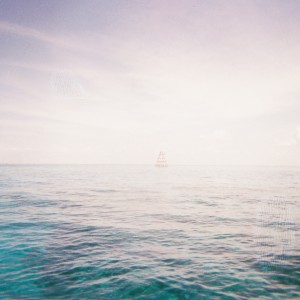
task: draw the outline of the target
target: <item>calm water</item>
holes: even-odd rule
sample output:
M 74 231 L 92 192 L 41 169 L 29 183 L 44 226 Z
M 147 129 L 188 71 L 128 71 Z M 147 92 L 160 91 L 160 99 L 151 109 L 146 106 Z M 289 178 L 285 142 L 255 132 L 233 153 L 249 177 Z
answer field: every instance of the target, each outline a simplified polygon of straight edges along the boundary
M 300 168 L 183 166 L 175 166 L 160 170 L 149 166 L 10 166 L 0 166 L 0 299 L 257 299 L 300 299 L 299 205 L 300 199 Z

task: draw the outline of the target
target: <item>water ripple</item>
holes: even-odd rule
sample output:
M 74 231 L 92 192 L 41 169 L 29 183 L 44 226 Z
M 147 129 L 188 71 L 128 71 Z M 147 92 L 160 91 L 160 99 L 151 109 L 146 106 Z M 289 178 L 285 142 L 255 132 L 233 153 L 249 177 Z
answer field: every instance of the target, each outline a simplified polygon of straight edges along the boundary
M 271 169 L 258 171 L 237 169 L 188 167 L 169 168 L 160 173 L 149 167 L 69 166 L 11 167 L 5 166 L 0 171 L 0 299 L 204 299 L 298 299 L 300 295 L 299 215 L 299 197 L 295 196 L 295 189 L 299 188 L 300 174 L 298 169 L 281 172 Z

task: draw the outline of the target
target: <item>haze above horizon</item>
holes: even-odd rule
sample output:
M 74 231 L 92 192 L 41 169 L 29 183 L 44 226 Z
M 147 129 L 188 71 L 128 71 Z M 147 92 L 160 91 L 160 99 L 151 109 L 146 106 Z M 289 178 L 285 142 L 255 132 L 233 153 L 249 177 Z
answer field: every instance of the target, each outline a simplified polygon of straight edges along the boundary
M 154 164 L 160 150 L 165 150 L 169 164 L 240 165 L 300 165 L 300 54 L 300 2 L 295 0 L 213 1 L 177 0 L 155 1 L 57 1 L 42 2 L 35 0 L 22 1 L 1 0 L 0 8 L 0 164 L 133 164 Z

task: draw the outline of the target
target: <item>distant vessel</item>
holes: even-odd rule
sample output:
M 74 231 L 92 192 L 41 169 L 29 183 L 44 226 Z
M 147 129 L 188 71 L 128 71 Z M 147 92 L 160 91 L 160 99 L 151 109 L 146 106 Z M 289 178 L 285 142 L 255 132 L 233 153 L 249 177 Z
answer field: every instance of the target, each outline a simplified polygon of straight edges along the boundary
M 156 165 L 154 166 L 159 167 L 167 167 L 168 165 L 166 160 L 166 156 L 164 152 L 160 151 L 162 152 L 159 152 L 158 158 L 156 162 Z

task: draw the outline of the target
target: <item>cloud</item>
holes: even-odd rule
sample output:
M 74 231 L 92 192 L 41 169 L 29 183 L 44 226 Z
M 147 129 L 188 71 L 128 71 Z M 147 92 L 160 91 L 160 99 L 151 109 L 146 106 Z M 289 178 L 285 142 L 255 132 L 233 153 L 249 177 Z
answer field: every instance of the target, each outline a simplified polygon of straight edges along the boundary
M 76 50 L 76 51 L 81 50 L 93 52 L 93 49 L 80 42 L 65 36 L 53 35 L 44 32 L 30 27 L 24 26 L 19 25 L 15 23 L 0 21 L 0 33 L 20 36 L 21 37 L 25 37 L 45 43 L 49 44 L 53 46 L 58 47 Z
M 0 76 L 1 144 L 21 147 L 23 143 L 45 148 L 51 162 L 51 143 L 58 145 L 57 154 L 67 147 L 80 162 L 83 141 L 92 149 L 96 149 L 89 160 L 105 162 L 105 153 L 123 147 L 127 149 L 128 156 L 121 154 L 111 160 L 128 162 L 133 161 L 130 157 L 139 156 L 145 161 L 154 154 L 150 150 L 160 148 L 163 140 L 175 154 L 182 163 L 187 158 L 195 162 L 207 162 L 215 159 L 208 148 L 220 149 L 219 162 L 246 160 L 261 163 L 267 156 L 275 163 L 279 163 L 273 151 L 278 138 L 286 137 L 282 144 L 291 146 L 300 144 L 300 129 L 287 134 L 288 130 L 297 124 L 297 103 L 289 94 L 298 89 L 299 65 L 297 25 L 291 32 L 290 23 L 278 16 L 271 20 L 266 18 L 263 11 L 255 3 L 239 4 L 225 2 L 218 7 L 210 2 L 185 2 L 175 0 L 164 3 L 157 1 L 146 3 L 134 2 L 109 9 L 101 1 L 95 2 L 95 9 L 88 9 L 84 3 L 59 5 L 59 11 L 49 13 L 49 20 L 58 20 L 52 22 L 36 20 L 34 27 L 22 26 L 16 14 L 13 22 L 0 21 L 0 37 L 9 37 L 1 46 Z M 280 148 L 283 160 L 300 162 L 297 156 L 288 155 L 298 150 L 294 147 Z M 273 29 L 272 22 L 283 22 L 280 31 Z M 280 126 L 282 137 L 275 133 Z M 70 157 L 62 154 L 61 161 Z M 35 161 L 36 157 L 32 155 L 28 160 Z M 282 44 L 281 33 L 286 35 Z M 72 101 L 83 99 L 89 101 Z M 256 151 L 259 155 L 252 155 Z
M 55 37 L 46 34 L 38 30 L 28 27 L 19 25 L 14 23 L 2 21 L 0 21 L 0 32 L 5 33 L 17 35 L 27 37 L 41 41 L 53 44 L 62 45 L 66 46 L 68 44 L 65 40 Z
M 300 144 L 300 126 L 299 126 L 295 128 L 293 132 L 289 138 L 281 142 L 280 144 L 283 146 L 291 147 L 292 146 L 299 146 Z

